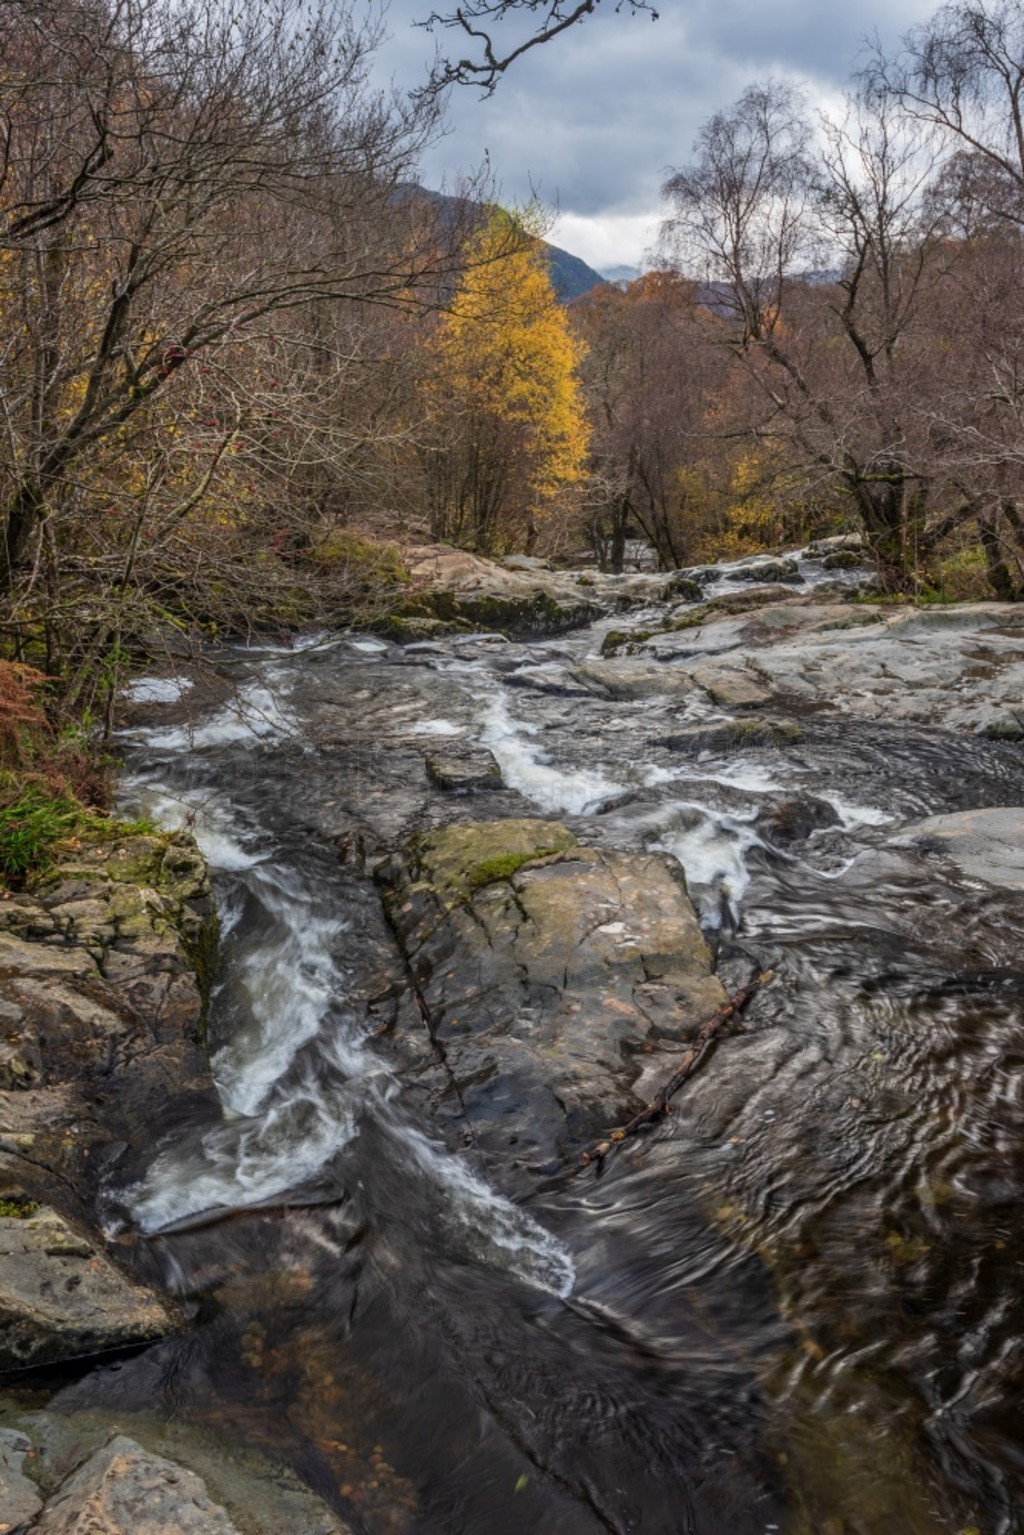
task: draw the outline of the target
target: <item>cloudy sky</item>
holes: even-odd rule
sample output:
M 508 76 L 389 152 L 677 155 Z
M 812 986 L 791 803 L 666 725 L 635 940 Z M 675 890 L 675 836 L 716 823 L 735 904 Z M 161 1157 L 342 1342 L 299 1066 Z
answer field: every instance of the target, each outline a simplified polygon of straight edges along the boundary
M 449 131 L 427 155 L 421 168 L 424 185 L 453 188 L 487 156 L 501 198 L 514 202 L 528 201 L 532 191 L 560 214 L 550 238 L 598 268 L 640 263 L 656 238 L 662 182 L 668 170 L 686 161 L 699 126 L 713 111 L 732 102 L 749 82 L 771 76 L 806 80 L 813 99 L 835 103 L 868 36 L 877 34 L 885 46 L 894 47 L 903 31 L 933 14 L 938 0 L 857 0 L 838 5 L 825 0 L 658 0 L 660 19 L 615 12 L 612 0 L 606 0 L 597 15 L 515 63 L 489 100 L 470 86 L 457 87 L 450 102 Z M 430 35 L 411 24 L 431 10 L 430 0 L 391 0 L 387 24 L 391 36 L 379 58 L 380 73 L 404 88 L 421 78 L 434 45 Z M 441 34 L 438 41 L 457 44 L 456 33 Z

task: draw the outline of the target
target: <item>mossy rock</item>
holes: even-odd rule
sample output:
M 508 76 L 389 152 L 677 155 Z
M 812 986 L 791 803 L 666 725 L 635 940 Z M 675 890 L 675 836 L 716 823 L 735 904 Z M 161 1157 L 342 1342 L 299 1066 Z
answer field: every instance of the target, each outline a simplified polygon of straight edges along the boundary
M 537 589 L 524 593 L 494 591 L 475 593 L 436 589 L 421 592 L 401 605 L 396 613 L 376 626 L 378 632 L 407 644 L 410 631 L 418 638 L 432 637 L 443 632 L 478 630 L 502 633 L 510 637 L 537 637 L 564 632 L 591 622 L 600 615 L 600 607 L 586 599 L 564 602 L 547 590 Z M 436 628 L 429 634 L 423 632 L 423 626 L 433 622 L 448 625 L 444 631 Z M 416 626 L 412 631 L 405 626 Z
M 794 601 L 794 593 L 785 586 L 774 585 L 761 587 L 751 590 L 742 589 L 709 599 L 693 610 L 672 621 L 667 627 L 673 632 L 696 627 L 717 615 L 740 614 L 777 603 Z
M 663 631 L 657 630 L 637 630 L 631 631 L 609 630 L 602 643 L 600 652 L 602 656 L 611 656 L 620 652 L 623 648 L 627 648 L 629 653 L 633 653 L 637 647 L 649 640 L 653 634 Z
M 111 848 L 104 861 L 104 869 L 109 878 L 119 882 L 134 884 L 157 885 L 167 841 L 158 835 L 140 835 L 129 838 Z
M 708 603 L 682 616 L 667 625 L 666 632 L 679 632 L 700 627 L 706 619 L 710 617 L 714 611 Z
M 693 602 L 701 602 L 704 596 L 703 587 L 699 581 L 690 576 L 682 574 L 677 574 L 670 578 L 664 589 L 665 598 L 678 601 Z
M 861 567 L 866 563 L 863 554 L 858 551 L 850 549 L 848 550 L 838 550 L 826 555 L 822 560 L 823 569 L 830 571 L 852 569 Z
M 441 638 L 454 633 L 466 632 L 472 627 L 466 623 L 445 621 L 432 617 L 412 615 L 396 615 L 387 616 L 367 626 L 373 632 L 398 644 L 407 645 Z
M 205 1045 L 206 1029 L 210 1000 L 220 961 L 220 933 L 219 918 L 215 907 L 211 904 L 208 912 L 188 929 L 179 924 L 179 935 L 186 958 L 195 976 L 201 1000 L 201 1011 L 199 1021 L 199 1029 Z
M 444 901 L 465 901 L 476 891 L 487 885 L 507 879 L 528 863 L 563 852 L 577 845 L 577 838 L 559 822 L 528 819 L 510 819 L 450 826 L 428 834 L 417 840 L 413 847 L 414 871 L 417 877 L 430 885 Z
M 64 848 L 64 855 L 32 883 L 33 892 L 45 902 L 48 893 L 72 880 L 94 885 L 103 910 L 114 925 L 119 938 L 129 940 L 167 931 L 176 933 L 189 966 L 196 975 L 205 1016 L 219 955 L 219 928 L 206 863 L 191 835 L 184 831 L 169 833 L 131 831 L 132 824 L 107 820 L 102 838 L 91 843 L 88 839 Z M 118 826 L 122 828 L 121 840 L 115 840 Z
M 658 743 L 668 749 L 697 752 L 706 750 L 723 751 L 739 748 L 754 749 L 778 748 L 797 744 L 804 740 L 804 730 L 794 721 L 782 720 L 740 719 L 694 727 L 664 738 Z
M 548 592 L 540 590 L 525 596 L 497 593 L 461 596 L 458 600 L 458 611 L 460 616 L 483 628 L 516 637 L 536 637 L 564 632 L 591 622 L 601 614 L 598 606 L 586 600 L 564 603 Z

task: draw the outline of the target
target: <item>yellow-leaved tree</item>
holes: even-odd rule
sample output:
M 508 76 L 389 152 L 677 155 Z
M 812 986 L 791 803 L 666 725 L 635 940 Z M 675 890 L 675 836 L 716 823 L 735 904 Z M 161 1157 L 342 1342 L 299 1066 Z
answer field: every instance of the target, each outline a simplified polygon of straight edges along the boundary
M 470 244 L 465 274 L 431 341 L 425 388 L 431 431 L 425 455 L 433 534 L 489 551 L 534 546 L 539 522 L 582 477 L 589 436 L 584 403 L 577 371 L 583 352 L 552 289 L 542 245 L 515 214 L 495 209 Z

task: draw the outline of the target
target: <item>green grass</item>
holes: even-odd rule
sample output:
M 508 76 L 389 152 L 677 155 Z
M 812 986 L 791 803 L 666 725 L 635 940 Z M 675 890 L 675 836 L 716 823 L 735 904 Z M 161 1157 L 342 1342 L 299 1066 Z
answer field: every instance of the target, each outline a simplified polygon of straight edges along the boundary
M 4 771 L 0 776 L 0 878 L 8 884 L 20 885 L 30 876 L 45 870 L 60 844 L 73 837 L 92 844 L 100 844 L 127 836 L 152 834 L 156 829 L 145 820 L 126 822 L 84 807 L 68 792 L 55 790 L 35 777 Z
M 54 793 L 42 785 L 26 781 L 18 784 L 13 775 L 5 775 L 8 791 L 0 808 L 0 873 L 9 881 L 18 881 L 47 862 L 50 849 L 58 842 L 74 834 L 84 814 L 83 808 L 68 796 Z

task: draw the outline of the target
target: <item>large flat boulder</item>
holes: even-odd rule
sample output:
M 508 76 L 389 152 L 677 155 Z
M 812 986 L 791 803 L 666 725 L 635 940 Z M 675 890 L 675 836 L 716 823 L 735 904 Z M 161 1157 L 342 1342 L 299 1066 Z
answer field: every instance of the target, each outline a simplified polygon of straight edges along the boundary
M 639 1106 L 638 1081 L 654 1055 L 677 1048 L 725 999 L 676 861 L 667 855 L 584 848 L 561 823 L 539 820 L 505 820 L 450 827 L 423 836 L 381 871 L 391 921 L 408 959 L 422 1019 L 447 1076 L 442 1110 L 461 1122 L 479 1147 L 543 1160 L 616 1123 Z
M 0 1216 L 0 1370 L 23 1368 L 136 1345 L 164 1335 L 178 1324 L 172 1312 L 151 1292 L 135 1286 L 112 1265 L 92 1240 L 75 1230 L 54 1211 L 44 1208 L 29 1216 Z

